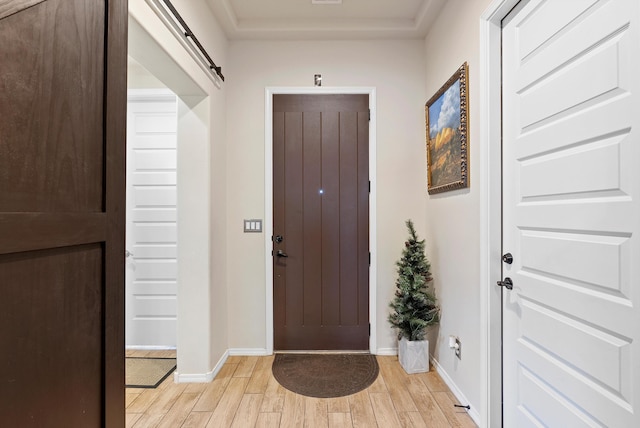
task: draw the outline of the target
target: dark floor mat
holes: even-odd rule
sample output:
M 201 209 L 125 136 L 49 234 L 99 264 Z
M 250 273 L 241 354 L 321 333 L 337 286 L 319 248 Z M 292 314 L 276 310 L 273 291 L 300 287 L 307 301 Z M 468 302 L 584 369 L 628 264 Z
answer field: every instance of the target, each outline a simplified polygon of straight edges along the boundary
M 339 397 L 353 394 L 366 388 L 374 382 L 378 375 L 379 369 L 375 356 L 367 354 L 276 354 L 272 368 L 273 374 L 277 381 L 284 387 L 289 390 L 302 395 L 321 398 Z

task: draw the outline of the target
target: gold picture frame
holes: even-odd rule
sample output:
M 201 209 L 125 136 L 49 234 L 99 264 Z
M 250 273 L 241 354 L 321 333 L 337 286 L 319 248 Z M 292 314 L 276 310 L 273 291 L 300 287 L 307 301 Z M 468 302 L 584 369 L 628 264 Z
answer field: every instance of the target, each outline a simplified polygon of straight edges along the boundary
M 468 147 L 468 66 L 466 61 L 429 100 L 425 105 L 428 194 L 435 194 L 461 188 L 468 188 L 469 180 Z

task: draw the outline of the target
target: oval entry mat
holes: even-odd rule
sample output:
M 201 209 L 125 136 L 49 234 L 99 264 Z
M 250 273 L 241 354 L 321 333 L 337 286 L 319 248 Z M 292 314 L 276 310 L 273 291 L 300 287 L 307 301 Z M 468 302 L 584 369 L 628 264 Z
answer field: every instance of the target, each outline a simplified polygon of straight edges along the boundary
M 272 371 L 275 378 L 282 386 L 291 391 L 305 396 L 323 398 L 340 397 L 356 393 L 366 388 L 374 382 L 378 375 L 379 369 L 377 361 L 374 355 L 364 354 L 276 354 L 272 367 Z

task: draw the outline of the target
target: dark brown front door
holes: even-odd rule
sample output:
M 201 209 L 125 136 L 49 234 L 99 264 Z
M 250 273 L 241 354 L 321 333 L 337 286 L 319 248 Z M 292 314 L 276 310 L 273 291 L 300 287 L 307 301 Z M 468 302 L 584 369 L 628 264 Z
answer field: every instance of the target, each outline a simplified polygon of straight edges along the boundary
M 124 239 L 127 0 L 0 0 L 0 425 L 8 427 L 124 427 Z
M 368 95 L 273 95 L 273 164 L 274 242 L 273 246 L 274 296 L 274 346 L 276 350 L 367 350 L 369 346 L 369 176 L 368 168 L 369 128 Z

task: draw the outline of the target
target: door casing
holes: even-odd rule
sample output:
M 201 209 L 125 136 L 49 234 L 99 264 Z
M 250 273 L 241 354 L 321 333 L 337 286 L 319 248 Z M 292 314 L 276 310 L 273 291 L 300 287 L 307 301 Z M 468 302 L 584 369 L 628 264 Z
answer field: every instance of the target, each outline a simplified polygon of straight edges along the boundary
M 369 170 L 371 185 L 369 204 L 369 245 L 371 256 L 371 262 L 369 272 L 369 300 L 371 332 L 369 340 L 369 351 L 373 354 L 377 354 L 377 316 L 376 298 L 377 282 L 376 207 L 376 89 L 372 87 L 315 87 L 311 88 L 301 87 L 266 87 L 265 92 L 265 211 L 264 217 L 265 271 L 265 295 L 266 354 L 272 354 L 274 346 L 273 301 L 273 283 L 272 244 L 271 238 L 273 231 L 273 94 L 368 94 L 371 114 L 369 134 Z
M 501 194 L 502 184 L 501 161 L 502 130 L 501 111 L 501 87 L 502 75 L 501 52 L 501 21 L 520 2 L 529 0 L 493 0 L 480 17 L 480 106 L 480 146 L 486 149 L 480 151 L 480 214 L 479 218 L 480 238 L 480 263 L 481 277 L 480 286 L 482 290 L 480 294 L 481 331 L 480 376 L 481 381 L 480 426 L 493 427 L 502 427 L 502 369 L 501 350 L 502 310 L 501 289 L 495 285 L 502 275 L 501 249 L 502 235 L 502 215 Z

